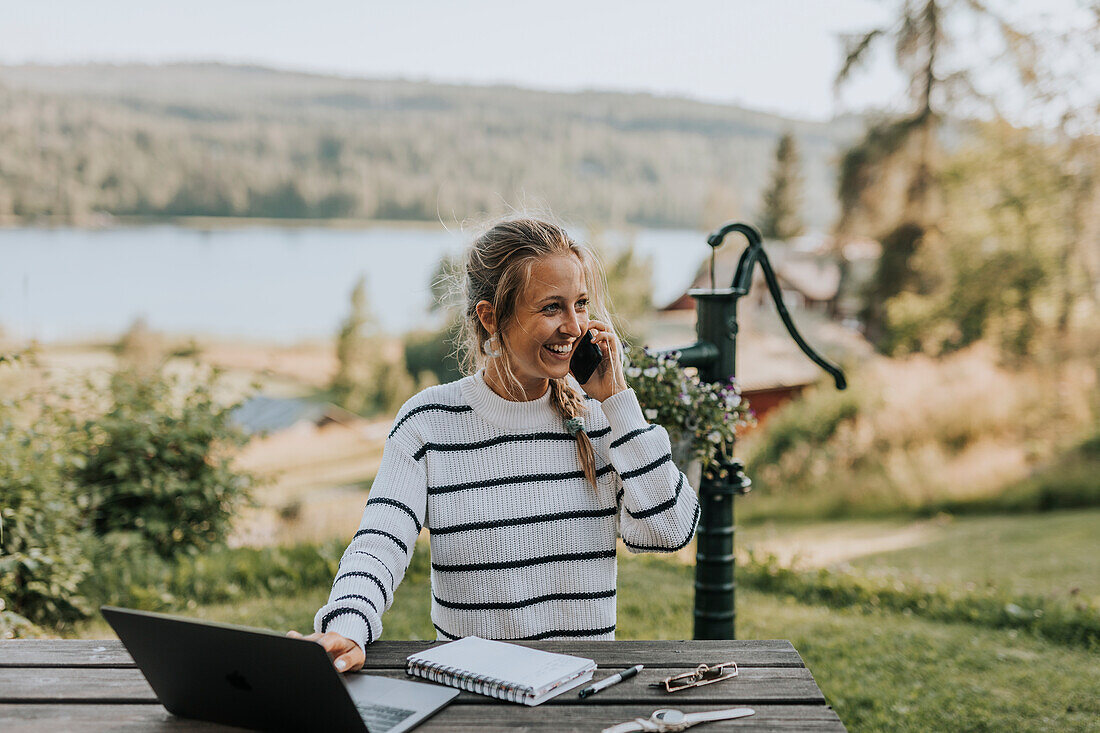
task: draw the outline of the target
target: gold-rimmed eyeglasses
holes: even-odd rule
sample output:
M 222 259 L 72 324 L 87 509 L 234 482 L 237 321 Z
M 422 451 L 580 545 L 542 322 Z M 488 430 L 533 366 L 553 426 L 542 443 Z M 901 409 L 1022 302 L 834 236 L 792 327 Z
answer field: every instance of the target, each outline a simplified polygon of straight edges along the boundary
M 700 664 L 692 671 L 669 677 L 661 682 L 651 683 L 650 687 L 663 688 L 667 692 L 674 692 L 685 689 L 702 686 L 739 676 L 736 662 L 727 662 L 713 665 Z

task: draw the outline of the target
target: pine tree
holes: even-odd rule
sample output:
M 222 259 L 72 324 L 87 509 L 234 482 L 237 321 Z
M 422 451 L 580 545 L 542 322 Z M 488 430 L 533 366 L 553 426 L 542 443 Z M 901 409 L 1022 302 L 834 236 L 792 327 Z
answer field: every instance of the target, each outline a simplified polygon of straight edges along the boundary
M 350 410 L 359 412 L 365 407 L 366 397 L 364 387 L 369 377 L 370 363 L 367 331 L 373 323 L 366 300 L 366 282 L 364 276 L 360 276 L 353 289 L 350 298 L 351 310 L 341 325 L 337 338 L 336 349 L 338 367 L 331 384 L 331 390 L 335 401 Z
M 776 161 L 771 183 L 763 198 L 764 209 L 761 221 L 761 233 L 765 238 L 785 240 L 802 234 L 804 229 L 799 212 L 801 192 L 801 177 L 799 173 L 799 155 L 793 134 L 786 132 L 780 137 L 775 154 Z
M 370 312 L 367 302 L 365 277 L 360 276 L 353 288 L 350 299 L 351 308 L 338 333 L 336 347 L 338 366 L 330 387 L 334 400 L 344 408 L 363 415 L 371 415 L 383 412 L 394 413 L 405 400 L 415 392 L 416 384 L 408 373 L 400 346 L 380 333 L 377 323 Z

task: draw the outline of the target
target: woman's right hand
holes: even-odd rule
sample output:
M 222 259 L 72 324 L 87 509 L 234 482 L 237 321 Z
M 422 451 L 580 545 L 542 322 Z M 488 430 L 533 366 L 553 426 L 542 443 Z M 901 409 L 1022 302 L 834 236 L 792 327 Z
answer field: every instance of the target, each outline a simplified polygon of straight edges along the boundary
M 304 636 L 296 631 L 292 630 L 287 633 L 287 637 L 316 641 L 327 651 L 337 671 L 343 673 L 357 671 L 363 667 L 365 660 L 365 654 L 362 648 L 355 642 L 334 632 L 321 633 L 317 632 Z

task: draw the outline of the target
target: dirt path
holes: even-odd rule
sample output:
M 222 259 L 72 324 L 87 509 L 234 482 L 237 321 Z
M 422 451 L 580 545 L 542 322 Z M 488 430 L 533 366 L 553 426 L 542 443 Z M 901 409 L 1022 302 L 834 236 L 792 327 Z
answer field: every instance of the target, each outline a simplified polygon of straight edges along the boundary
M 739 531 L 737 544 L 739 552 L 751 550 L 756 553 L 775 555 L 782 564 L 810 568 L 828 567 L 869 555 L 918 546 L 930 542 L 939 534 L 940 524 L 935 520 L 924 520 L 906 523 L 872 522 L 835 522 L 797 527 L 765 525 Z

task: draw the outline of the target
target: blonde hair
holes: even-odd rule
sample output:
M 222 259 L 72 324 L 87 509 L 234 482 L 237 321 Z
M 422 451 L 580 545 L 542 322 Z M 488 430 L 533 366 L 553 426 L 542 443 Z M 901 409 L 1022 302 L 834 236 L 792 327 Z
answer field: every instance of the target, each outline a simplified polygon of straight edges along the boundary
M 603 294 L 606 288 L 597 258 L 589 248 L 574 241 L 561 225 L 542 220 L 524 217 L 500 221 L 476 238 L 466 252 L 462 287 L 465 311 L 459 338 L 463 372 L 468 375 L 487 365 L 489 356 L 484 349 L 484 343 L 491 336 L 478 317 L 475 306 L 483 300 L 491 303 L 495 319 L 496 335 L 500 342 L 499 368 L 506 380 L 519 390 L 520 383 L 511 366 L 509 349 L 502 333 L 516 316 L 517 306 L 531 279 L 533 267 L 541 258 L 558 255 L 571 255 L 577 257 L 583 269 L 588 293 L 590 318 L 604 319 Z M 550 405 L 566 420 L 584 415 L 587 410 L 584 397 L 565 379 L 549 379 Z M 575 433 L 578 455 L 586 479 L 596 487 L 596 466 L 594 450 L 587 434 L 582 430 Z

